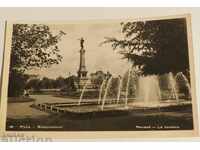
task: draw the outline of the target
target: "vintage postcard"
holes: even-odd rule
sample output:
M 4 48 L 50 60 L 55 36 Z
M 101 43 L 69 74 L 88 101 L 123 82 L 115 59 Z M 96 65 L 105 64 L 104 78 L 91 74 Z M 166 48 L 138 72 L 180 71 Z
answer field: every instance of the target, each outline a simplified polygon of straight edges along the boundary
M 194 68 L 190 16 L 188 15 L 138 19 L 103 20 L 50 22 L 7 21 L 6 25 L 6 35 L 1 97 L 1 133 L 21 133 L 46 137 L 74 139 L 97 138 L 127 138 L 192 137 L 197 136 L 198 131 L 197 122 L 197 106 L 196 102 Z

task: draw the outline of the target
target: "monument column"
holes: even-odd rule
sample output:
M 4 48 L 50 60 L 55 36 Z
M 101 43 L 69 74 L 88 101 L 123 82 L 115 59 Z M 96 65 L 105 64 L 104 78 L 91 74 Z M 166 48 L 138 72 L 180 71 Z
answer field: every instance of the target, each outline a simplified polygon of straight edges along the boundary
M 84 43 L 84 39 L 82 37 L 80 40 L 80 47 L 81 45 L 80 54 L 80 63 L 78 73 L 78 77 L 81 78 L 86 78 L 87 76 L 87 74 L 85 62 L 85 51 L 83 43 Z
M 78 84 L 79 90 L 83 89 L 83 88 L 88 81 L 87 74 L 87 72 L 85 62 L 85 52 L 86 52 L 84 48 L 84 40 L 82 37 L 80 40 L 80 48 L 81 46 L 80 53 L 80 63 L 79 68 L 77 73 L 78 75 Z

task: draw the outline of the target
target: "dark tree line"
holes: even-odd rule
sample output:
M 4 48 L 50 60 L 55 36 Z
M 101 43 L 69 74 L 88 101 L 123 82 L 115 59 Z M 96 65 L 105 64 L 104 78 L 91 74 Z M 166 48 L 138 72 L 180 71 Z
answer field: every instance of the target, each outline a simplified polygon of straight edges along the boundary
M 37 78 L 29 80 L 25 87 L 27 89 L 32 89 L 36 91 L 39 91 L 41 89 L 51 89 L 64 88 L 62 87 L 66 86 L 66 79 L 62 77 L 59 77 L 55 79 L 52 79 L 45 77 L 41 79 L 37 79 Z

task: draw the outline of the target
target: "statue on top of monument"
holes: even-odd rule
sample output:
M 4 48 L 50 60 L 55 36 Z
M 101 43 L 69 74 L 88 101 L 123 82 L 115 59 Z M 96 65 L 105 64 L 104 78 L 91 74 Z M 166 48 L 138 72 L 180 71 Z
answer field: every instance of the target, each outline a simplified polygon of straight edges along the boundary
M 80 45 L 83 50 L 84 46 L 84 44 L 83 46 L 84 40 L 83 38 L 84 37 L 80 38 Z

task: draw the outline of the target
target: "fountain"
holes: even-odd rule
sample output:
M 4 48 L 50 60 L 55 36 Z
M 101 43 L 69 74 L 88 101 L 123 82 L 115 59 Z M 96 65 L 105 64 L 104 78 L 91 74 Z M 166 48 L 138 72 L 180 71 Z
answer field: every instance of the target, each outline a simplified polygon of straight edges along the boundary
M 138 82 L 138 96 L 137 96 L 139 100 L 142 100 L 144 104 L 144 106 L 154 105 L 158 105 L 160 103 L 161 97 L 161 92 L 159 84 L 158 76 L 154 75 L 149 75 L 151 76 L 143 76 L 139 77 Z
M 172 98 L 174 98 L 178 103 L 179 101 L 179 100 L 177 88 L 176 80 L 173 75 L 171 71 L 168 75 L 169 84 L 171 88 L 171 90 L 172 96 L 171 94 Z
M 73 116 L 85 115 L 85 116 L 89 115 L 94 116 L 115 115 L 131 113 L 135 111 L 138 112 L 143 111 L 154 110 L 157 112 L 172 109 L 178 110 L 186 108 L 191 107 L 191 101 L 187 101 L 179 98 L 180 92 L 176 86 L 179 86 L 176 80 L 182 79 L 185 82 L 180 82 L 186 85 L 190 92 L 190 86 L 189 82 L 183 73 L 179 73 L 174 77 L 172 73 L 167 74 L 162 76 L 157 75 L 139 76 L 137 72 L 135 72 L 134 68 L 130 68 L 124 75 L 122 78 L 121 76 L 115 77 L 113 76 L 107 77 L 103 80 L 98 91 L 97 98 L 90 99 L 88 98 L 87 102 L 82 103 L 84 95 L 88 88 L 90 83 L 89 80 L 83 86 L 78 104 L 73 102 L 45 104 L 40 104 L 37 106 L 41 111 L 45 105 L 52 106 L 53 113 L 65 113 L 70 114 Z M 129 101 L 131 96 L 135 96 L 133 101 Z M 123 99 L 125 103 L 125 107 L 120 103 Z M 166 83 L 162 84 L 161 79 Z M 115 103 L 108 103 L 113 101 Z M 104 108 L 106 104 L 106 109 Z M 117 82 L 116 84 L 112 83 Z M 118 87 L 112 87 L 116 86 Z
M 105 102 L 107 98 L 107 93 L 111 83 L 113 77 L 112 76 L 108 79 L 107 83 L 104 95 L 101 107 L 101 110 L 105 109 L 104 108 Z
M 126 92 L 125 103 L 125 107 L 127 107 L 128 101 L 128 96 L 129 92 L 128 94 L 129 88 L 130 77 L 132 70 L 132 69 L 131 67 L 128 71 L 128 74 L 126 88 Z
M 87 80 L 87 81 L 84 86 L 81 93 L 78 103 L 78 105 L 82 105 L 81 104 L 85 90 L 86 90 L 87 86 L 90 82 L 90 80 Z
M 100 87 L 99 94 L 98 104 L 102 103 L 101 102 L 101 100 L 103 88 L 105 86 L 106 80 L 107 79 L 104 79 Z
M 117 105 L 119 103 L 121 92 L 122 85 L 123 79 L 122 81 L 121 76 L 119 76 L 118 79 L 119 83 L 118 88 L 117 101 Z
M 175 77 L 176 81 L 178 78 L 182 78 L 184 83 L 185 83 L 186 86 L 189 94 L 190 99 L 191 97 L 191 89 L 190 84 L 188 80 L 185 75 L 181 72 L 177 73 L 177 75 Z

